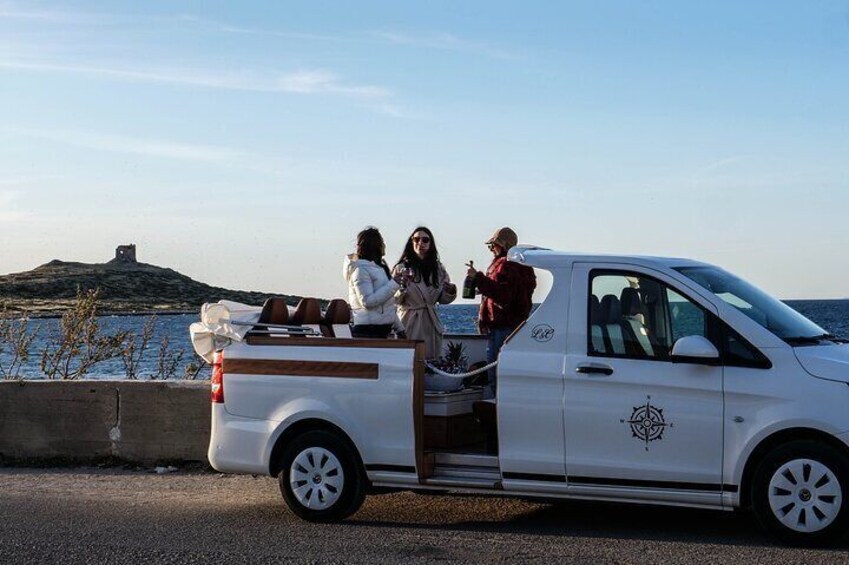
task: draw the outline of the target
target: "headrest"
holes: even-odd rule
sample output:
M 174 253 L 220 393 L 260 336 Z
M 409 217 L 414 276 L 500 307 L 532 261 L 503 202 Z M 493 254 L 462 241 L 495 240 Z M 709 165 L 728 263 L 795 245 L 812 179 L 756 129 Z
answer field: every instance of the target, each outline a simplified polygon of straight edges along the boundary
M 344 299 L 332 299 L 329 303 L 325 312 L 323 323 L 328 324 L 349 324 L 351 321 L 351 310 L 349 305 Z
M 270 298 L 265 301 L 260 316 L 259 321 L 271 324 L 285 325 L 289 323 L 289 311 L 285 298 Z
M 661 295 L 666 293 L 665 288 L 661 284 L 652 282 L 652 281 L 646 279 L 641 281 L 640 286 L 639 293 L 642 299 L 643 304 L 647 309 L 649 305 L 657 304 L 661 299 Z
M 645 307 L 641 300 L 639 293 L 636 288 L 624 288 L 621 293 L 621 301 L 620 301 L 622 312 L 624 316 L 633 316 L 646 313 Z
M 602 318 L 601 306 L 599 299 L 596 295 L 592 295 L 590 303 L 590 325 L 599 325 L 603 323 Z
M 321 323 L 321 312 L 319 300 L 315 298 L 302 298 L 298 304 L 294 312 L 291 317 L 291 323 L 296 325 L 311 324 L 317 324 Z
M 622 312 L 619 299 L 614 295 L 608 294 L 601 299 L 600 306 L 602 318 L 606 324 L 617 324 L 621 322 Z

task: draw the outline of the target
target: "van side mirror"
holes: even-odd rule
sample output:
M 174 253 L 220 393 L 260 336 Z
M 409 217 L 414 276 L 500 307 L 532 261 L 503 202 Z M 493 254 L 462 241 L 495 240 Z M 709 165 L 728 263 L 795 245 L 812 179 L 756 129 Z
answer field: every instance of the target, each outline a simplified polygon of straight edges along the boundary
M 689 363 L 711 365 L 715 365 L 719 364 L 719 353 L 717 349 L 709 340 L 702 336 L 693 335 L 682 337 L 676 341 L 673 346 L 670 358 L 673 363 Z

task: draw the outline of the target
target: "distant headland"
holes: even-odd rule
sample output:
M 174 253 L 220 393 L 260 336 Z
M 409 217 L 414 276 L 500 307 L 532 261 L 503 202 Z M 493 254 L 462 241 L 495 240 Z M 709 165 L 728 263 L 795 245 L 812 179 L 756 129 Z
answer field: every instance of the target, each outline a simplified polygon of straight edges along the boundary
M 53 260 L 30 271 L 0 276 L 0 304 L 5 303 L 7 314 L 27 313 L 39 316 L 60 315 L 74 303 L 78 289 L 87 290 L 99 289 L 99 309 L 101 313 L 124 314 L 197 312 L 203 303 L 225 299 L 250 304 L 261 305 L 266 299 L 280 295 L 257 292 L 224 289 L 196 281 L 171 269 L 138 262 L 136 256 L 136 245 L 118 245 L 113 259 L 105 263 L 91 264 Z M 295 305 L 301 297 L 286 294 L 287 303 Z

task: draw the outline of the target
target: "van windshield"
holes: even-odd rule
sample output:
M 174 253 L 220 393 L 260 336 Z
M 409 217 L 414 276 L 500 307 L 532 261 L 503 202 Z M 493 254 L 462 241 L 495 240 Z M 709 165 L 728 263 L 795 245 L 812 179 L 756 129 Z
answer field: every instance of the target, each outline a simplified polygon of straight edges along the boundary
M 830 337 L 824 330 L 790 307 L 742 279 L 716 267 L 698 266 L 700 267 L 677 267 L 676 270 L 736 308 L 753 320 L 780 338 L 793 345 L 808 343 L 815 343 L 819 340 Z

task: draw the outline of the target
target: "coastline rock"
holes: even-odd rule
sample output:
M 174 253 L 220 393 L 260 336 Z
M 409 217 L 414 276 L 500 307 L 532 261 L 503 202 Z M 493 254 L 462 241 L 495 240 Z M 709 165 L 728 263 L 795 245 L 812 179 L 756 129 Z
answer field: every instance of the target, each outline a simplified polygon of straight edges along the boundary
M 9 314 L 26 312 L 36 315 L 59 315 L 74 303 L 78 287 L 84 290 L 100 289 L 99 312 L 106 313 L 197 312 L 203 303 L 224 299 L 250 304 L 261 305 L 268 297 L 285 296 L 288 304 L 295 305 L 301 297 L 297 296 L 224 289 L 196 281 L 171 269 L 143 263 L 112 261 L 105 263 L 92 264 L 59 261 L 55 259 L 30 271 L 0 276 L 0 303 L 6 302 Z

